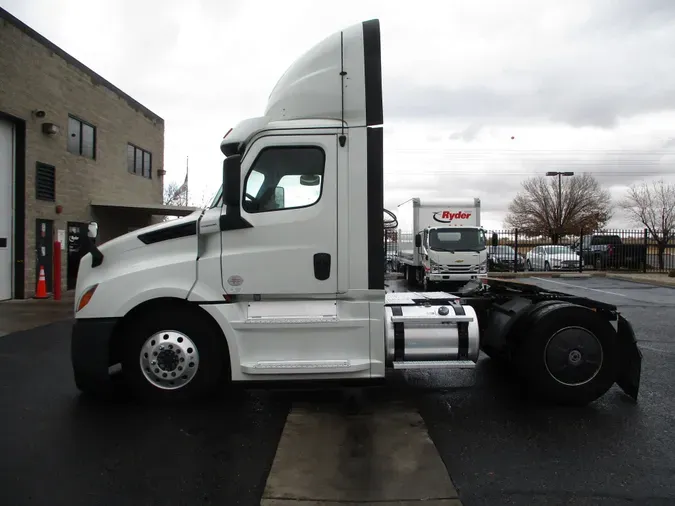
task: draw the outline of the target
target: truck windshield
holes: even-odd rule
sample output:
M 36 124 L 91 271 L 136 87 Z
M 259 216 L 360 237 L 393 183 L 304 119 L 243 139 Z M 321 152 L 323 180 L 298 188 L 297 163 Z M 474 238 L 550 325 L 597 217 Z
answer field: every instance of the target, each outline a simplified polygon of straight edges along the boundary
M 486 243 L 484 231 L 476 229 L 470 229 L 455 228 L 451 229 L 432 229 L 429 233 L 429 245 L 430 249 L 438 251 L 481 251 L 485 249 Z

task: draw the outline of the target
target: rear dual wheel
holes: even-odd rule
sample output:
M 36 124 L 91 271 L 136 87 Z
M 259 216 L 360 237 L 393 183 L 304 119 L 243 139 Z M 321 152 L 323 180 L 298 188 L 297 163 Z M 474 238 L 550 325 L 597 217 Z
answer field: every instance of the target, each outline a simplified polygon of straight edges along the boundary
M 534 310 L 527 324 L 528 331 L 522 336 L 518 348 L 517 358 L 518 366 L 531 391 L 543 399 L 561 404 L 576 405 L 585 405 L 597 399 L 606 393 L 615 381 L 619 359 L 614 329 L 608 321 L 587 308 L 563 302 L 546 303 Z

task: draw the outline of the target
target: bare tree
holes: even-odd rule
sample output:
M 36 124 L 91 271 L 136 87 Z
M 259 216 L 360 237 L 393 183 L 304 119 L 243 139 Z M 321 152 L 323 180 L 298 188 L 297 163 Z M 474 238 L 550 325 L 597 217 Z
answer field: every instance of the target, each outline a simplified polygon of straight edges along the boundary
M 174 182 L 170 182 L 164 185 L 163 194 L 163 201 L 164 205 L 183 205 L 184 203 L 182 200 L 183 194 L 176 196 L 175 197 L 176 193 L 180 187 L 180 184 Z
M 658 252 L 659 268 L 664 269 L 664 254 L 669 242 L 675 235 L 675 185 L 665 183 L 662 179 L 651 184 L 644 182 L 638 185 L 633 185 L 628 189 L 627 194 L 619 203 L 620 207 L 628 213 L 634 223 L 647 227 L 648 232 L 656 242 Z
M 568 234 L 578 234 L 580 230 L 594 230 L 602 227 L 611 217 L 611 196 L 609 192 L 601 188 L 600 184 L 589 174 L 563 178 L 559 189 L 559 179 L 541 176 L 532 178 L 523 182 L 523 190 L 518 194 L 510 205 L 505 222 L 508 226 L 518 229 L 528 235 L 542 235 L 550 237 L 553 243 L 557 244 L 561 236 Z

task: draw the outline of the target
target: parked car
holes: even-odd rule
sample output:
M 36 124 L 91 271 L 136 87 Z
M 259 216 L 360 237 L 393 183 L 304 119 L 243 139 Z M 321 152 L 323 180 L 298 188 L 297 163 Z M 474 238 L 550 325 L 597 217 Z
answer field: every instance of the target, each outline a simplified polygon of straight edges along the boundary
M 528 270 L 542 270 L 546 271 L 555 270 L 578 270 L 580 265 L 580 259 L 578 253 L 574 251 L 571 247 L 563 245 L 544 245 L 535 247 L 528 252 L 526 256 L 526 264 Z M 582 262 L 582 270 L 586 264 Z
M 525 261 L 522 255 L 516 253 L 515 249 L 512 247 L 507 245 L 489 246 L 488 249 L 488 265 L 489 271 L 496 272 L 513 272 L 525 270 Z
M 624 244 L 620 236 L 615 234 L 596 234 L 582 237 L 582 253 L 585 264 L 593 265 L 595 269 L 616 268 L 624 267 L 631 269 L 642 269 L 647 260 L 647 247 L 643 244 Z M 579 248 L 578 241 L 571 247 L 577 252 Z

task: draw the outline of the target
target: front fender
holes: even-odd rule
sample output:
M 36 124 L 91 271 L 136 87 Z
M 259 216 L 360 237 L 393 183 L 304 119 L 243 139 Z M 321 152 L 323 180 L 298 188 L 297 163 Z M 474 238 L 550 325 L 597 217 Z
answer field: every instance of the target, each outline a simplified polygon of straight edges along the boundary
M 164 261 L 158 257 L 154 262 L 148 261 L 140 262 L 127 269 L 110 269 L 106 271 L 92 272 L 82 283 L 82 292 L 92 285 L 97 284 L 96 291 L 89 302 L 83 309 L 76 313 L 76 318 L 117 318 L 125 316 L 131 309 L 148 300 L 164 297 L 187 299 L 195 280 L 196 274 L 194 255 L 184 255 L 182 259 L 174 257 Z M 99 274 L 99 277 L 92 274 Z

